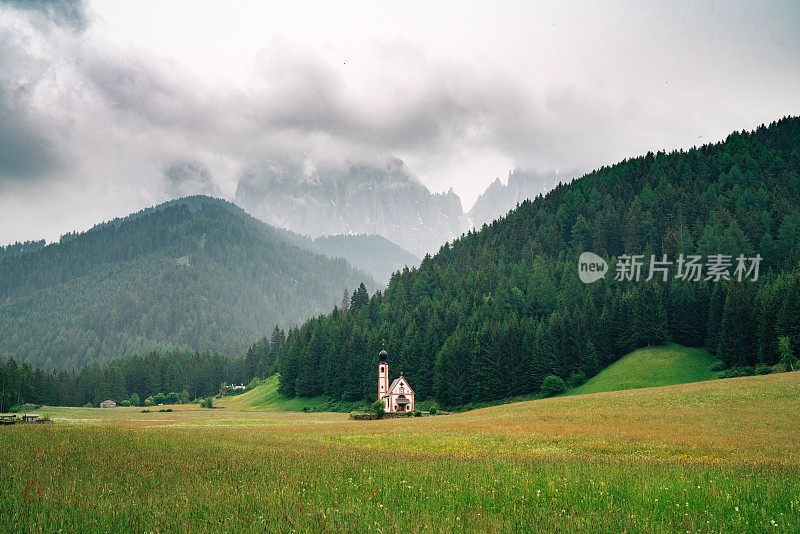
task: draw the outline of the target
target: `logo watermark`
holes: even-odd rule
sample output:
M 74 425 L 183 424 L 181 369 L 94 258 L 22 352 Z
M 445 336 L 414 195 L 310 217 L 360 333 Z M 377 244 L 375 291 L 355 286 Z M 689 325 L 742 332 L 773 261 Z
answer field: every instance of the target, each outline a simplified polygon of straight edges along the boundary
M 591 252 L 583 252 L 580 256 L 578 262 L 580 280 L 585 283 L 591 283 L 605 277 L 608 270 L 608 264 L 603 258 Z
M 761 260 L 760 254 L 750 257 L 741 254 L 734 259 L 733 255 L 713 254 L 705 256 L 679 254 L 676 260 L 669 260 L 667 253 L 660 256 L 650 255 L 649 263 L 645 264 L 645 255 L 632 255 L 624 254 L 616 257 L 614 280 L 639 282 L 646 273 L 645 282 L 655 279 L 666 282 L 670 279 L 694 282 L 704 280 L 714 282 L 725 280 L 741 281 L 746 280 L 754 282 L 758 280 Z M 581 281 L 588 284 L 604 278 L 609 271 L 607 262 L 601 257 L 591 252 L 583 252 L 578 259 L 578 273 Z

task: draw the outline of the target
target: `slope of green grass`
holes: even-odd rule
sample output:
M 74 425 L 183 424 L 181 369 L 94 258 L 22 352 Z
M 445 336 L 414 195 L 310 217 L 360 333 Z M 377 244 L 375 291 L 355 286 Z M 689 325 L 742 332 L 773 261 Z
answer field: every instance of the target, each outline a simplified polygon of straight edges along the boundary
M 710 380 L 718 377 L 718 374 L 710 369 L 717 360 L 715 356 L 704 349 L 686 347 L 673 343 L 669 345 L 639 349 L 627 355 L 608 367 L 579 387 L 569 390 L 566 394 L 573 395 L 671 385 Z
M 279 380 L 277 375 L 267 378 L 264 383 L 243 394 L 220 399 L 217 403 L 219 406 L 235 410 L 257 410 L 280 411 L 331 411 L 348 412 L 359 408 L 363 408 L 362 403 L 354 402 L 332 401 L 323 395 L 307 398 L 289 398 L 278 392 Z

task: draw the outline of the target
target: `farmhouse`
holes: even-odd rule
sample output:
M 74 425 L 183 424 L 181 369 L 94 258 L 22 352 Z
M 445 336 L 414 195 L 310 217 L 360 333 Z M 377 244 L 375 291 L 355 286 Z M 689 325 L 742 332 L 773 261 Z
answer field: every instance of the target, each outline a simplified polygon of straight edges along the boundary
M 99 406 L 102 408 L 112 408 L 117 406 L 117 405 L 116 401 L 108 399 L 101 402 L 100 402 Z
M 414 410 L 414 392 L 402 374 L 390 384 L 388 382 L 388 363 L 385 361 L 388 355 L 386 351 L 382 350 L 379 355 L 380 360 L 379 365 L 379 377 L 378 390 L 379 400 L 383 400 L 385 405 L 385 411 L 390 412 L 410 412 Z

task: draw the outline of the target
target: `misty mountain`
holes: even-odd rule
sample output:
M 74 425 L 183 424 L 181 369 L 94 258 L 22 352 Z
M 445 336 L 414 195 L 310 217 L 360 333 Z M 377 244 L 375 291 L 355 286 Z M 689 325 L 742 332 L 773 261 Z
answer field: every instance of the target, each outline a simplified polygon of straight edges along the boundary
M 468 230 L 468 222 L 463 212 L 460 198 L 453 192 L 434 194 L 412 176 L 403 162 L 396 159 L 384 166 L 352 165 L 343 170 L 335 169 L 314 169 L 273 165 L 248 170 L 240 177 L 236 193 L 236 203 L 266 223 L 314 238 L 342 234 L 369 234 L 380 235 L 419 257 L 438 250 L 441 245 Z
M 150 350 L 177 347 L 242 354 L 252 340 L 270 331 L 277 324 L 287 327 L 340 303 L 345 287 L 356 288 L 362 281 L 373 288 L 375 284 L 367 274 L 354 269 L 342 259 L 331 259 L 290 243 L 282 233 L 246 214 L 243 210 L 222 200 L 199 196 L 172 202 L 99 225 L 87 232 L 66 234 L 59 243 L 0 259 L 0 355 L 27 359 L 32 365 L 47 368 L 76 368 L 88 362 L 108 360 Z
M 503 184 L 498 177 L 480 196 L 467 214 L 474 228 L 479 228 L 484 224 L 489 224 L 494 220 L 506 214 L 527 199 L 535 199 L 539 194 L 544 194 L 558 183 L 558 176 L 551 177 L 529 173 L 517 170 L 509 171 L 507 184 Z
M 352 266 L 369 274 L 381 285 L 385 286 L 394 272 L 399 271 L 406 267 L 412 268 L 419 265 L 421 259 L 381 236 L 364 234 L 324 236 L 313 239 L 293 233 L 287 230 L 283 230 L 288 241 L 298 246 L 332 258 L 343 258 Z

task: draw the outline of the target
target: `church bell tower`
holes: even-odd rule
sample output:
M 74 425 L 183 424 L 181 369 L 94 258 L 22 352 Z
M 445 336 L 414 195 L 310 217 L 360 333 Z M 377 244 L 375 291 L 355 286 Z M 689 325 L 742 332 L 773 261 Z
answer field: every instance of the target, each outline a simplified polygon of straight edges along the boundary
M 387 394 L 388 386 L 388 363 L 385 361 L 388 355 L 386 351 L 382 350 L 379 354 L 379 362 L 378 393 L 379 400 L 384 400 L 384 398 Z M 385 401 L 388 409 L 388 400 Z

